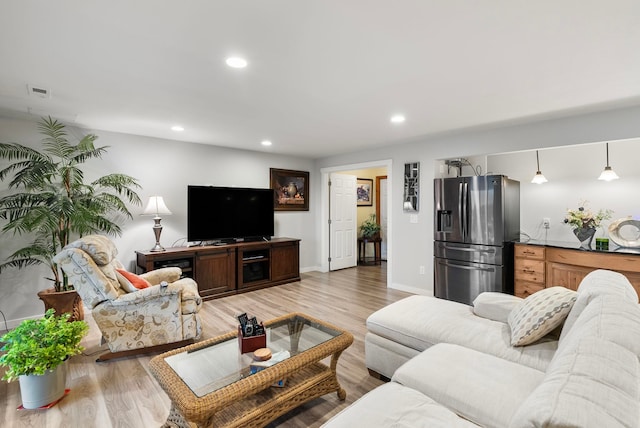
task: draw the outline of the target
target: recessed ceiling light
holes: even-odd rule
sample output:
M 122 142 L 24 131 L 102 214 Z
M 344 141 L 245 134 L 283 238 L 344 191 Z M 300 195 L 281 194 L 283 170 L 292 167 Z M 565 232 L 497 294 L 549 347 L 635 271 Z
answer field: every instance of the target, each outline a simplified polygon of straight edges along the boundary
M 238 57 L 230 57 L 226 59 L 226 64 L 231 67 L 234 68 L 244 68 L 247 66 L 247 62 L 245 59 Z
M 406 118 L 402 115 L 395 115 L 391 117 L 390 121 L 393 123 L 401 123 L 405 122 Z
M 171 130 L 178 132 L 184 131 L 184 128 L 183 127 L 179 125 L 176 125 L 171 127 Z
M 264 140 L 260 143 L 264 146 L 271 146 L 272 144 L 272 142 L 268 140 Z

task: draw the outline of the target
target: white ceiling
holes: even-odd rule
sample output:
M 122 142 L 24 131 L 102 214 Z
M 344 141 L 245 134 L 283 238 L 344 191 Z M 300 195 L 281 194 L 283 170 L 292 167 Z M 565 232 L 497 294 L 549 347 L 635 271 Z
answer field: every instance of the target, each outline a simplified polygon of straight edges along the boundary
M 316 158 L 468 128 L 541 119 L 640 103 L 640 0 L 512 0 L 508 1 L 430 0 L 259 0 L 199 1 L 135 0 L 97 1 L 75 0 L 4 0 L 0 6 L 0 114 L 14 115 L 18 112 L 53 116 L 91 130 L 104 130 Z M 230 55 L 243 55 L 250 63 L 245 70 L 233 70 L 223 62 Z M 52 95 L 48 100 L 28 95 L 27 84 L 48 88 Z M 388 121 L 392 113 L 405 113 L 407 122 L 395 126 Z M 178 123 L 186 129 L 178 134 L 169 128 Z M 271 148 L 259 146 L 262 139 L 274 141 Z

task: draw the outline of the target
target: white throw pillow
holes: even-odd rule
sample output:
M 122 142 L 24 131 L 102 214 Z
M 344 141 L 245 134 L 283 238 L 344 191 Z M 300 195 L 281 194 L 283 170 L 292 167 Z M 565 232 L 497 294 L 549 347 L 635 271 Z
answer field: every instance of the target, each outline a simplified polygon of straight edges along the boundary
M 541 338 L 561 324 L 565 320 L 577 297 L 577 292 L 559 286 L 554 286 L 537 292 L 529 296 L 511 311 L 507 319 L 511 330 L 511 346 L 521 346 L 530 344 Z
M 498 292 L 483 292 L 478 295 L 473 302 L 473 310 L 474 314 L 480 317 L 500 322 L 507 323 L 508 316 L 515 307 L 522 302 L 523 299 L 512 295 Z

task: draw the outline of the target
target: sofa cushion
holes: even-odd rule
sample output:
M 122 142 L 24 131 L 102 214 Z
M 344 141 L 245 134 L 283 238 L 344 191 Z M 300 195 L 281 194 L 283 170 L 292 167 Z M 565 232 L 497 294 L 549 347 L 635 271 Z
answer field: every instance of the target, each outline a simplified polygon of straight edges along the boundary
M 117 255 L 117 249 L 113 243 L 108 237 L 101 235 L 87 235 L 67 245 L 65 248 L 76 248 L 88 253 L 95 263 L 99 266 L 103 266 L 109 264 Z
M 560 286 L 545 288 L 529 296 L 521 302 L 512 310 L 508 317 L 508 322 L 511 329 L 511 346 L 522 346 L 530 344 L 543 337 L 564 322 L 577 296 L 576 292 Z
M 509 294 L 497 292 L 484 292 L 479 294 L 473 302 L 473 311 L 475 315 L 492 320 L 507 323 L 509 313 L 524 299 Z
M 560 337 L 561 341 L 571 329 L 582 312 L 593 299 L 601 295 L 615 295 L 623 299 L 634 303 L 638 303 L 638 296 L 634 288 L 625 276 L 617 272 L 606 270 L 595 270 L 586 275 L 581 282 L 578 288 L 578 296 L 571 310 L 566 319 Z
M 396 370 L 392 380 L 410 388 L 415 389 L 428 396 L 457 414 L 484 427 L 505 427 L 523 402 L 542 381 L 545 375 L 541 371 L 457 345 L 443 343 L 433 346 L 407 362 Z
M 509 426 L 519 428 L 549 426 L 595 427 L 638 427 L 640 423 L 640 364 L 638 360 L 640 336 L 640 310 L 637 305 L 613 295 L 602 295 L 593 300 L 582 312 L 571 332 L 563 339 L 554 358 L 550 364 L 544 380 L 516 412 Z
M 397 383 L 391 382 L 376 388 L 363 396 L 351 405 L 336 415 L 323 425 L 324 428 L 386 427 L 401 428 L 459 428 L 476 427 L 478 426 L 457 416 L 457 415 L 423 394 L 413 389 L 405 387 Z
M 373 313 L 367 320 L 367 327 L 369 332 L 415 350 L 422 351 L 437 343 L 453 343 L 541 370 L 545 370 L 557 347 L 557 341 L 544 339 L 527 347 L 511 347 L 510 342 L 510 332 L 508 324 L 476 316 L 470 306 L 464 304 L 422 295 L 414 295 L 393 303 Z

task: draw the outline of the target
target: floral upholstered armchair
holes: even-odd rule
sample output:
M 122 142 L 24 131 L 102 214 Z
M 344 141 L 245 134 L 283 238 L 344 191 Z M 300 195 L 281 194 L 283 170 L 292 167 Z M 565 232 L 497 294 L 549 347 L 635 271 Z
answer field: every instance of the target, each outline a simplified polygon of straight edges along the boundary
M 92 315 L 111 351 L 101 356 L 98 361 L 142 353 L 160 351 L 184 345 L 200 337 L 201 323 L 198 313 L 202 303 L 195 281 L 190 278 L 180 279 L 181 269 L 176 267 L 162 268 L 139 275 L 128 273 L 116 258 L 117 250 L 110 239 L 101 235 L 88 235 L 67 245 L 53 259 L 60 266 L 88 308 L 92 309 Z

